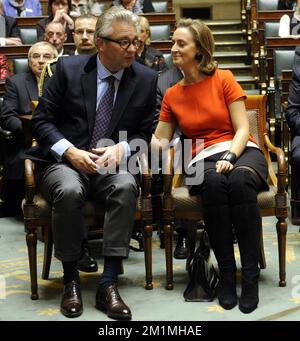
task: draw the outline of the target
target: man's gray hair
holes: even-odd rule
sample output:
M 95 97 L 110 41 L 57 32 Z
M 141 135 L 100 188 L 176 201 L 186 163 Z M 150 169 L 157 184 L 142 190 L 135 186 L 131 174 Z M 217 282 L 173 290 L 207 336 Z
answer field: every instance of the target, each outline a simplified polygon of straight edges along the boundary
M 47 46 L 51 48 L 53 55 L 53 59 L 58 57 L 58 54 L 56 48 L 51 44 L 45 41 L 41 41 L 36 43 L 31 46 L 28 52 L 28 59 L 30 59 L 32 54 L 33 49 L 36 47 L 43 46 Z
M 109 37 L 113 32 L 112 26 L 113 22 L 119 22 L 126 23 L 136 28 L 138 33 L 138 19 L 137 15 L 128 10 L 118 6 L 113 6 L 106 11 L 101 15 L 99 17 L 97 22 L 95 31 L 94 40 L 96 46 L 96 41 L 98 37 Z

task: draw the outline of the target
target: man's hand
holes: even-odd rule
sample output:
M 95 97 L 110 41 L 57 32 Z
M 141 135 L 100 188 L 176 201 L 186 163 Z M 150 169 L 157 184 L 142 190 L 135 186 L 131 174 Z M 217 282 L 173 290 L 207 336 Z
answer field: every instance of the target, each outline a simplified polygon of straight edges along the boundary
M 18 46 L 22 45 L 21 39 L 17 37 L 9 37 L 11 38 L 6 38 L 5 41 L 6 45 L 13 45 Z
M 97 172 L 97 170 L 98 166 L 97 166 L 96 162 L 99 158 L 99 156 L 90 152 L 85 151 L 77 148 L 73 146 L 71 146 L 65 151 L 64 156 L 77 170 L 85 173 L 92 174 Z
M 117 145 L 111 146 L 92 149 L 91 153 L 99 155 L 99 157 L 96 163 L 99 169 L 103 169 L 104 168 L 108 170 L 111 169 L 116 169 L 120 164 L 124 156 L 125 152 L 124 147 L 120 144 L 115 144 Z

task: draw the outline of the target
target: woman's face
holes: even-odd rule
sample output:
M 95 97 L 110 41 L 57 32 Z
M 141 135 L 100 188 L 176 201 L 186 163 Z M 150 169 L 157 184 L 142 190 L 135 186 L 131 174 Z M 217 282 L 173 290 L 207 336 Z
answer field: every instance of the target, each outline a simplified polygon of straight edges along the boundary
M 56 11 L 59 9 L 64 9 L 67 14 L 69 10 L 69 9 L 67 0 L 55 0 L 52 4 L 51 6 L 52 14 L 55 15 Z
M 140 29 L 139 40 L 141 40 L 144 44 L 146 41 L 149 37 L 149 32 L 145 27 L 141 26 Z
M 182 27 L 176 29 L 173 35 L 173 40 L 172 38 L 173 45 L 171 51 L 174 64 L 179 67 L 183 69 L 190 66 L 195 65 L 193 64 L 198 63 L 195 57 L 197 53 L 197 49 L 192 35 L 188 28 Z

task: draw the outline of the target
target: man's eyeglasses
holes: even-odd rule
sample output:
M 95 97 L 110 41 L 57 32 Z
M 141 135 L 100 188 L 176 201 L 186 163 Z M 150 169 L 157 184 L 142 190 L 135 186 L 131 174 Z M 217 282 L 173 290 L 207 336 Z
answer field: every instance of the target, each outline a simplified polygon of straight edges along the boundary
M 132 41 L 128 39 L 116 40 L 110 38 L 104 37 L 100 37 L 103 39 L 112 42 L 117 43 L 122 49 L 127 50 L 131 44 L 137 49 L 141 46 L 141 41 L 137 39 L 132 40 Z

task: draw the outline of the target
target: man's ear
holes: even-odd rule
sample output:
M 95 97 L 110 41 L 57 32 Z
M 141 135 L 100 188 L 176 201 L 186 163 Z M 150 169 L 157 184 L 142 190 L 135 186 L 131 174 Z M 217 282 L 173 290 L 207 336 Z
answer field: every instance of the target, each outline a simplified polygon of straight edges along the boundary
M 104 39 L 100 38 L 102 37 L 97 37 L 96 40 L 96 45 L 97 49 L 98 49 L 102 50 L 104 43 Z

